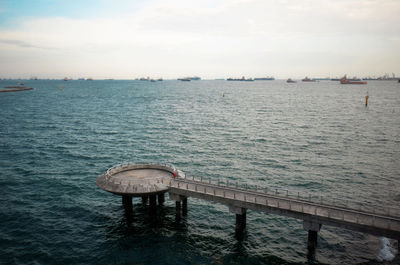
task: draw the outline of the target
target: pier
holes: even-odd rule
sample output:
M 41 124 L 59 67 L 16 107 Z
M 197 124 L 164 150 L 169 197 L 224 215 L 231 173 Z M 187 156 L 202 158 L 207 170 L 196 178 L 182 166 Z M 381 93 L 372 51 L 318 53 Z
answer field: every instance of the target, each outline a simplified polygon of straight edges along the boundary
M 172 167 L 153 165 L 122 165 L 110 169 L 103 175 L 98 178 L 97 185 L 107 191 L 123 196 L 123 205 L 131 205 L 131 196 L 145 198 L 150 197 L 150 205 L 155 205 L 155 197 L 168 192 L 170 200 L 175 201 L 177 217 L 179 219 L 181 213 L 185 215 L 188 210 L 188 197 L 196 198 L 226 205 L 229 211 L 236 215 L 236 233 L 240 234 L 246 227 L 246 214 L 248 210 L 270 213 L 297 219 L 303 221 L 303 227 L 308 233 L 307 249 L 312 250 L 316 249 L 318 234 L 322 226 L 333 226 L 378 236 L 382 236 L 400 241 L 400 209 L 388 207 L 379 207 L 372 205 L 360 203 L 358 207 L 350 207 L 347 202 L 339 201 L 333 203 L 322 200 L 318 201 L 311 200 L 311 197 L 305 197 L 299 194 L 264 188 L 239 187 L 238 183 L 233 183 L 207 180 L 203 179 L 187 178 L 184 173 Z
M 153 209 L 157 204 L 162 205 L 165 199 L 164 196 L 169 189 L 165 184 L 175 176 L 176 177 L 179 173 L 179 177 L 183 176 L 183 173 L 172 167 L 163 165 L 147 164 L 125 164 L 123 165 L 118 165 L 109 169 L 104 174 L 97 178 L 96 183 L 102 189 L 111 193 L 122 196 L 122 203 L 127 209 L 131 209 L 132 205 L 132 197 L 141 197 L 144 204 L 146 204 L 148 200 Z

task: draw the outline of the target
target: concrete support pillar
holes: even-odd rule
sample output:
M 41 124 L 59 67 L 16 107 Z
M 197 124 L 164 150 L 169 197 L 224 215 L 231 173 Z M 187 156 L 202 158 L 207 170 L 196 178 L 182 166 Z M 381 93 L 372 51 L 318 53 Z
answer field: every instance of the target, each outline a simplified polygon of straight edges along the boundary
M 315 251 L 315 250 L 317 246 L 318 234 L 319 230 L 320 232 L 321 224 L 312 221 L 308 221 L 304 220 L 303 223 L 303 227 L 307 232 L 308 230 L 308 241 L 307 246 L 308 250 L 312 252 Z
M 163 204 L 165 200 L 165 196 L 164 193 L 159 194 L 157 196 L 158 200 L 158 204 L 160 205 L 164 205 Z
M 157 200 L 156 195 L 151 195 L 149 196 L 150 206 L 151 208 L 155 208 L 157 204 Z
M 317 246 L 317 244 L 318 232 L 310 230 L 308 232 L 308 239 L 307 248 L 310 250 L 315 250 Z
M 236 214 L 236 224 L 235 229 L 236 233 L 242 233 L 244 230 L 246 226 L 246 213 L 242 213 L 244 214 Z
M 142 203 L 146 205 L 149 197 L 147 196 L 142 196 Z
M 183 215 L 187 215 L 187 210 L 188 212 L 187 205 L 187 199 L 186 197 L 182 199 L 182 213 Z
M 181 201 L 177 201 L 175 202 L 176 204 L 176 216 L 179 217 L 180 217 L 181 213 Z
M 176 203 L 176 219 L 179 220 L 180 220 L 181 214 L 181 209 L 182 211 L 185 216 L 187 212 L 187 197 L 180 195 L 172 193 L 169 193 L 169 197 L 170 199 L 175 201 Z
M 127 195 L 123 195 L 122 198 L 122 204 L 126 207 L 132 207 L 132 197 Z
M 236 222 L 235 231 L 237 235 L 242 233 L 244 230 L 246 226 L 246 216 L 247 210 L 248 209 L 235 206 L 229 206 L 229 212 L 236 214 Z

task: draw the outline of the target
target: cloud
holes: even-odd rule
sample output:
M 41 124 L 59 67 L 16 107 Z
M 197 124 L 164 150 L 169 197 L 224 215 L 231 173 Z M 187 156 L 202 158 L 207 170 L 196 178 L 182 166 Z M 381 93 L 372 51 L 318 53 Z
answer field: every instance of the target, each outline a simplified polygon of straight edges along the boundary
M 128 74 L 126 68 L 132 69 L 132 74 L 143 69 L 161 73 L 165 71 L 171 76 L 180 74 L 172 71 L 181 71 L 186 68 L 197 69 L 208 69 L 211 64 L 215 72 L 215 58 L 220 58 L 218 72 L 234 72 L 245 64 L 253 71 L 258 68 L 265 68 L 267 64 L 256 58 L 265 58 L 269 65 L 286 65 L 288 70 L 296 57 L 296 64 L 301 64 L 300 56 L 292 55 L 297 53 L 315 57 L 324 56 L 333 60 L 331 69 L 337 69 L 336 61 L 352 59 L 356 63 L 358 58 L 366 54 L 384 57 L 388 54 L 398 53 L 394 48 L 400 36 L 399 2 L 394 0 L 347 0 L 261 1 L 256 0 L 242 1 L 195 1 L 166 0 L 153 2 L 134 12 L 128 8 L 120 16 L 77 19 L 58 17 L 31 18 L 21 21 L 17 29 L 0 30 L 0 53 L 6 53 L 10 49 L 17 50 L 21 53 L 34 53 L 36 48 L 50 65 L 62 58 L 65 63 L 69 62 L 71 70 L 79 60 L 81 65 L 98 69 L 99 75 L 110 71 L 104 66 L 107 62 L 114 65 L 115 70 Z M 328 60 L 314 59 L 303 62 L 304 69 L 311 71 L 321 66 L 321 62 L 329 64 Z M 237 59 L 237 66 L 233 65 L 230 58 Z
M 0 44 L 4 44 L 12 46 L 19 48 L 25 49 L 26 48 L 43 49 L 45 50 L 56 49 L 55 47 L 43 46 L 35 45 L 31 43 L 22 40 L 12 39 L 8 39 L 0 38 Z
M 39 47 L 30 44 L 26 42 L 19 40 L 14 40 L 0 39 L 0 43 L 6 44 L 13 45 L 23 48 L 37 48 Z

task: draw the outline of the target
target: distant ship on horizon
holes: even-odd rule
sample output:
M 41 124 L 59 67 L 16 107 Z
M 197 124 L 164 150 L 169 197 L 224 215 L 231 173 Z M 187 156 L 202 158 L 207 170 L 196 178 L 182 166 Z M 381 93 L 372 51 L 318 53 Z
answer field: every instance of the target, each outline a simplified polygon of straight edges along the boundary
M 353 77 L 355 78 L 351 79 L 347 79 L 346 74 L 344 77 L 340 79 L 340 83 L 343 84 L 367 84 L 367 82 L 366 81 L 362 81 L 361 79 Z
M 201 80 L 201 78 L 197 76 L 192 76 L 194 77 L 188 77 L 178 78 L 178 80 L 183 81 L 192 81 L 192 80 L 196 81 Z
M 302 78 L 302 82 L 316 82 L 316 80 L 312 79 L 311 79 L 306 76 L 303 80 Z
M 242 78 L 228 78 L 227 81 L 253 81 L 255 80 L 251 78 L 247 78 L 246 80 L 245 76 L 242 76 Z
M 266 76 L 268 77 L 254 78 L 255 81 L 265 80 L 272 81 L 270 80 L 275 80 L 275 78 L 271 76 L 272 77 L 270 77 Z

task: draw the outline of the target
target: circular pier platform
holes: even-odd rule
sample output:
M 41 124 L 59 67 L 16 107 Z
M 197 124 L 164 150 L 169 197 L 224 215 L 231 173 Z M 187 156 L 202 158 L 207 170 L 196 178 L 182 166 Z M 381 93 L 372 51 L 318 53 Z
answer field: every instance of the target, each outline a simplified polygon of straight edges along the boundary
M 140 197 L 164 193 L 168 190 L 168 185 L 171 179 L 175 177 L 184 177 L 184 173 L 172 166 L 153 164 L 122 164 L 113 167 L 108 170 L 96 180 L 97 186 L 106 191 L 119 195 L 135 197 Z

